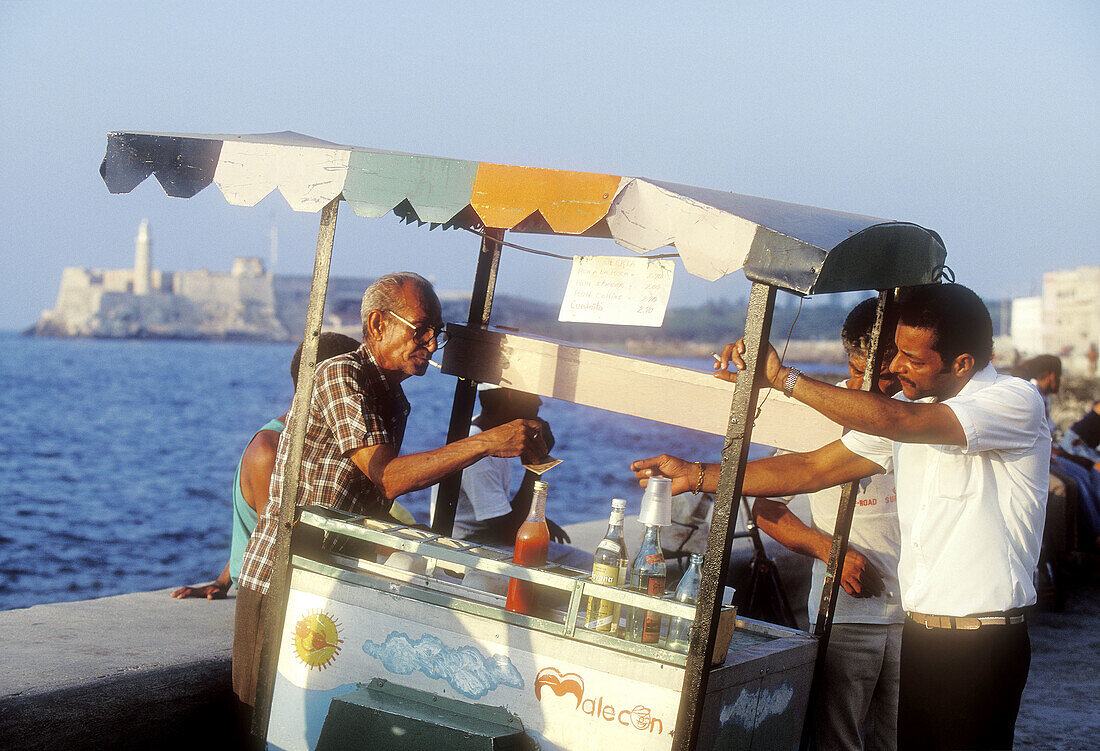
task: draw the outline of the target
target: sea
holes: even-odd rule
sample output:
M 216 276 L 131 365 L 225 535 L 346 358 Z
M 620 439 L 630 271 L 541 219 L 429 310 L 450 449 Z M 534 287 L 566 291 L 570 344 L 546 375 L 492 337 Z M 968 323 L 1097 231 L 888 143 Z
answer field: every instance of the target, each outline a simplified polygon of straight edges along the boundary
M 229 551 L 231 488 L 239 456 L 256 430 L 288 409 L 293 394 L 289 368 L 294 345 L 272 343 L 34 338 L 0 332 L 0 610 L 206 582 L 219 575 Z M 723 438 L 547 398 L 540 414 L 550 423 L 557 442 L 552 454 L 564 462 L 549 474 L 548 515 L 561 525 L 607 517 L 612 497 L 628 499 L 628 516 L 639 511 L 641 492 L 628 468 L 631 460 L 666 452 L 689 458 L 717 458 Z M 412 407 L 401 453 L 415 453 L 444 444 L 456 379 L 431 368 L 425 376 L 402 383 Z M 421 521 L 427 522 L 430 499 L 426 489 L 398 499 Z M 710 372 L 711 359 L 663 361 Z

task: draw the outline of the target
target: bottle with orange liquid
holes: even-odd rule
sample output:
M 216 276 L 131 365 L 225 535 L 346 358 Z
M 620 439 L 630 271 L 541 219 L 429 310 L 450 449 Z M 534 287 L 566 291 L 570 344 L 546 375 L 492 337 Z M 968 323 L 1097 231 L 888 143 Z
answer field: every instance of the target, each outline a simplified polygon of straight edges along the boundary
M 534 481 L 533 486 L 532 501 L 528 517 L 519 528 L 516 536 L 513 559 L 514 563 L 529 567 L 540 567 L 546 564 L 550 537 L 545 512 L 548 484 L 542 481 Z M 537 607 L 537 594 L 532 583 L 513 578 L 509 582 L 506 604 L 506 609 L 513 612 L 532 615 Z

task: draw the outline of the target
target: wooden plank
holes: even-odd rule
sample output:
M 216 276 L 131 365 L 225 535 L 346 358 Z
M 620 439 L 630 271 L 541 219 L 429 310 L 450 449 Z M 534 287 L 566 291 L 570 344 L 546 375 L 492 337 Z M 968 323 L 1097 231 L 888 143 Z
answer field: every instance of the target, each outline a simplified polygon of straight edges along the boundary
M 577 347 L 566 343 L 500 331 L 448 324 L 451 340 L 443 351 L 442 372 L 484 383 L 492 383 L 543 396 L 694 429 L 716 435 L 726 435 L 734 385 L 718 380 L 708 373 Z M 763 399 L 752 433 L 753 442 L 793 451 L 813 450 L 841 436 L 841 427 L 806 406 L 771 389 Z

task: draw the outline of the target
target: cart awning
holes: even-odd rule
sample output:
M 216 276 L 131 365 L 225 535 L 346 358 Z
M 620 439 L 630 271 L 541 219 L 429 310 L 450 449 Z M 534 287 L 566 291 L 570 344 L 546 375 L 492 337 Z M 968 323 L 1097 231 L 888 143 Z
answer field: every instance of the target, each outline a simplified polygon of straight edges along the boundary
M 189 198 L 213 182 L 232 205 L 253 206 L 277 188 L 293 210 L 315 212 L 341 196 L 358 216 L 379 217 L 391 211 L 404 220 L 475 229 L 487 227 L 520 232 L 606 237 L 640 254 L 669 245 L 675 246 L 688 272 L 711 281 L 743 268 L 748 278 L 802 294 L 885 288 L 935 282 L 947 255 L 938 234 L 917 225 L 642 178 L 516 166 L 417 155 L 341 145 L 291 132 L 251 135 L 217 135 L 110 132 L 100 172 L 111 193 L 127 193 L 153 174 L 169 196 Z

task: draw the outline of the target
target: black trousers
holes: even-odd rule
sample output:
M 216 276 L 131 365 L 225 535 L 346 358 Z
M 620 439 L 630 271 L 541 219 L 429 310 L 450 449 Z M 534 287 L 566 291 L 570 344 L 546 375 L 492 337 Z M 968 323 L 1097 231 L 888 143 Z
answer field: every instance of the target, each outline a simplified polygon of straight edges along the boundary
M 988 626 L 973 630 L 929 629 L 908 619 L 904 623 L 901 652 L 898 728 L 899 749 L 917 751 L 972 749 L 1010 749 L 1013 743 L 1015 724 L 1030 665 L 1031 652 L 1026 623 L 1006 626 Z

